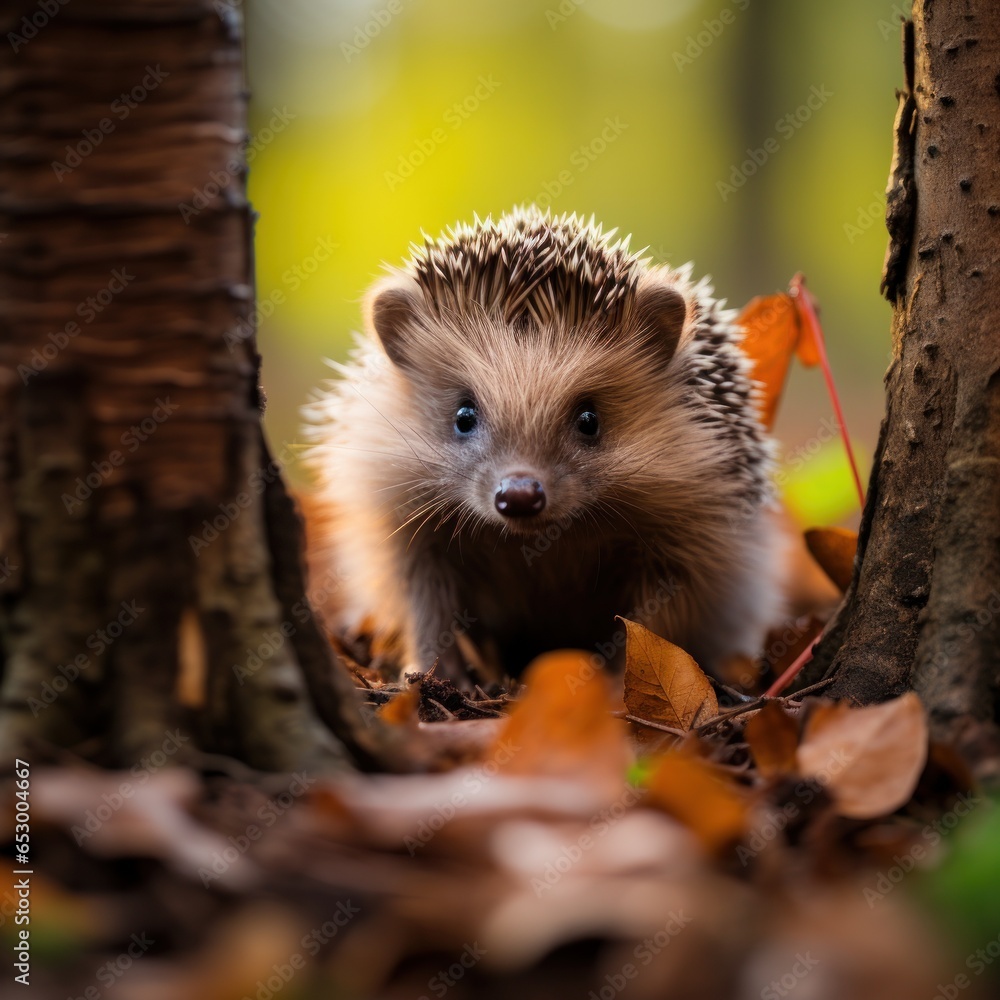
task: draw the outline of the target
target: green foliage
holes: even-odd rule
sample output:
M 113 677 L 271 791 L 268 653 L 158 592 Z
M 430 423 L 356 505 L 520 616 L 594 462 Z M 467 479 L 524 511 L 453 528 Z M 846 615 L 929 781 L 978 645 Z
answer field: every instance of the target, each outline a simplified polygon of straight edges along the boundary
M 996 941 L 1000 927 L 1000 894 L 996 891 L 1000 883 L 1000 812 L 995 803 L 989 802 L 982 806 L 946 840 L 948 854 L 943 864 L 920 878 L 916 884 L 917 891 L 960 949 L 970 952 Z

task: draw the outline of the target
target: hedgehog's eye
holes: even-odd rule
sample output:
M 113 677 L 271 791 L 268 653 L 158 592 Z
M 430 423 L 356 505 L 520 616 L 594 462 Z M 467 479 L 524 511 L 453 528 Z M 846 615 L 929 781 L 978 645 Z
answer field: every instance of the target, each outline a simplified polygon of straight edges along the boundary
M 580 410 L 576 418 L 576 428 L 580 433 L 589 437 L 595 437 L 598 433 L 600 428 L 600 424 L 598 416 L 591 406 L 587 405 Z
M 478 413 L 475 403 L 471 400 L 466 399 L 461 402 L 456 412 L 454 422 L 454 426 L 457 433 L 464 436 L 472 433 L 475 429 L 478 423 Z

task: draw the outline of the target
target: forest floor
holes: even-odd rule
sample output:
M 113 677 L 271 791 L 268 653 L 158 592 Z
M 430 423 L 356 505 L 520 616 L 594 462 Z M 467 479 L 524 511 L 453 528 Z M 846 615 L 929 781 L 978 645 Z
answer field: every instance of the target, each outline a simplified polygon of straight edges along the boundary
M 25 863 L 14 856 L 16 813 L 5 813 L 10 860 L 0 893 L 3 946 L 8 959 L 3 995 L 120 1000 L 304 1000 L 314 998 L 636 998 L 851 998 L 855 1000 L 947 1000 L 998 995 L 1000 818 L 955 752 L 929 740 L 924 710 L 914 694 L 866 709 L 831 703 L 817 690 L 776 698 L 742 696 L 705 677 L 685 653 L 629 622 L 624 692 L 582 652 L 548 653 L 513 690 L 464 693 L 432 675 L 401 690 L 368 665 L 351 666 L 369 709 L 398 731 L 416 773 L 401 775 L 263 774 L 225 757 L 190 752 L 183 729 L 165 735 L 163 746 L 127 772 L 100 771 L 63 752 L 40 748 L 7 801 L 30 803 L 30 849 Z M 15 995 L 17 963 L 27 958 L 29 988 Z

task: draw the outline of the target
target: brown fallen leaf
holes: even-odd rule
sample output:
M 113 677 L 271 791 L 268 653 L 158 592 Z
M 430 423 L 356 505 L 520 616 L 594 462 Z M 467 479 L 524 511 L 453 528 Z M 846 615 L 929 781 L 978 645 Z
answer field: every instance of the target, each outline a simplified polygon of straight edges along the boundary
M 745 737 L 750 746 L 759 773 L 766 777 L 782 774 L 795 774 L 797 769 L 796 752 L 798 744 L 798 724 L 777 701 L 768 701 L 749 721 L 745 728 Z
M 621 618 L 626 627 L 625 704 L 630 715 L 686 731 L 700 721 L 704 721 L 718 714 L 717 698 L 710 681 L 692 657 L 682 649 L 635 622 Z
M 847 590 L 853 574 L 853 567 L 857 546 L 858 536 L 856 532 L 837 527 L 812 528 L 805 532 L 806 545 L 816 561 L 842 592 Z
M 611 714 L 613 703 L 606 676 L 593 665 L 591 655 L 582 651 L 564 650 L 544 654 L 532 662 L 522 679 L 527 689 L 515 704 L 497 740 L 496 747 L 511 748 L 500 769 L 509 774 L 583 777 L 619 791 L 632 756 L 627 743 L 625 725 Z
M 418 753 L 417 760 L 424 761 L 424 766 L 429 770 L 440 771 L 487 758 L 506 722 L 501 718 L 470 720 L 455 720 L 444 723 L 418 723 L 414 735 L 415 739 L 411 745 Z
M 808 718 L 797 754 L 799 773 L 814 778 L 826 787 L 841 815 L 851 818 L 868 819 L 892 813 L 910 799 L 926 763 L 928 751 L 928 732 L 925 712 L 917 694 L 910 692 L 894 700 L 865 708 L 852 708 L 846 703 L 821 702 Z
M 32 819 L 51 824 L 66 824 L 88 854 L 113 858 L 128 856 L 160 859 L 164 864 L 197 880 L 207 871 L 219 885 L 235 891 L 251 885 L 257 877 L 256 866 L 246 854 L 232 853 L 232 845 L 223 834 L 200 824 L 192 812 L 201 792 L 200 777 L 187 769 L 167 767 L 161 770 L 97 771 L 86 768 L 47 768 L 32 772 Z M 227 851 L 221 870 L 212 869 Z
M 820 566 L 808 548 L 802 528 L 784 505 L 780 504 L 771 514 L 771 519 L 780 535 L 780 546 L 783 556 L 782 578 L 784 582 L 784 601 L 789 619 L 797 619 L 804 615 L 811 615 L 826 620 L 839 604 L 843 593 Z
M 660 808 L 692 830 L 707 850 L 713 853 L 723 850 L 741 838 L 747 827 L 749 800 L 727 774 L 704 760 L 676 753 L 667 753 L 648 779 L 646 803 Z

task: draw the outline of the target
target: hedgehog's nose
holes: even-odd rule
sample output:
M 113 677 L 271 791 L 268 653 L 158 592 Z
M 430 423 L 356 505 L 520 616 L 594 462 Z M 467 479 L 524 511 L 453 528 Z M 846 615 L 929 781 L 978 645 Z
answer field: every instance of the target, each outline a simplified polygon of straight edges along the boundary
M 495 495 L 495 508 L 502 516 L 514 518 L 527 517 L 537 514 L 546 506 L 546 496 L 542 484 L 532 477 L 515 475 L 503 478 Z

